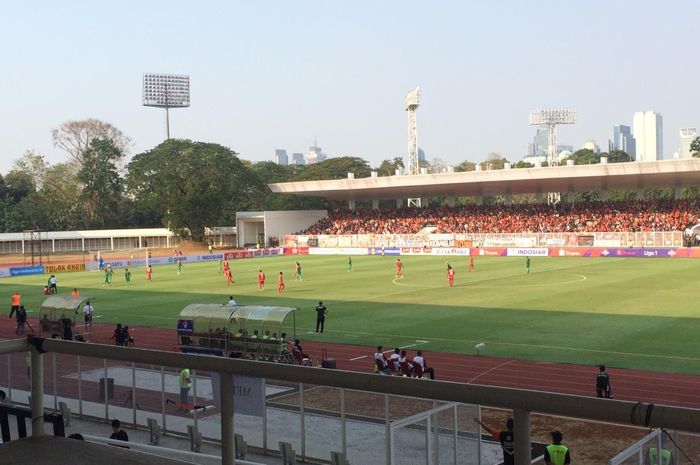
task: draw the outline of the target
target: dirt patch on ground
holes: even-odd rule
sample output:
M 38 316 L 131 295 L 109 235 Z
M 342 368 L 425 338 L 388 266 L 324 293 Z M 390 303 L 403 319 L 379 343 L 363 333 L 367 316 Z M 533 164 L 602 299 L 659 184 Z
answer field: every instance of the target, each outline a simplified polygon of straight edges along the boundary
M 645 436 L 650 431 L 642 428 L 543 415 L 533 414 L 531 418 L 532 440 L 543 443 L 551 443 L 550 431 L 559 430 L 564 434 L 564 443 L 571 449 L 572 461 L 578 465 L 605 465 L 612 457 Z M 345 390 L 345 414 L 379 420 L 384 420 L 387 414 L 390 420 L 396 420 L 425 411 L 443 404 L 427 400 L 393 396 L 389 396 L 389 408 L 387 413 L 384 395 L 357 391 Z M 339 414 L 341 403 L 340 390 L 335 388 L 309 386 L 304 389 L 304 408 Z M 685 453 L 696 463 L 700 462 L 700 437 L 686 434 L 677 434 L 676 440 Z M 474 433 L 478 431 L 474 422 L 477 412 L 476 407 L 462 406 L 458 409 L 458 429 L 464 433 Z M 497 409 L 482 408 L 482 421 L 493 428 L 504 428 L 507 419 L 513 413 Z M 300 399 L 299 392 L 274 398 L 273 403 L 289 406 L 298 406 Z M 453 420 L 453 411 L 446 411 L 438 415 L 438 420 L 441 427 L 452 428 Z M 678 451 L 676 465 L 693 463 L 686 459 Z

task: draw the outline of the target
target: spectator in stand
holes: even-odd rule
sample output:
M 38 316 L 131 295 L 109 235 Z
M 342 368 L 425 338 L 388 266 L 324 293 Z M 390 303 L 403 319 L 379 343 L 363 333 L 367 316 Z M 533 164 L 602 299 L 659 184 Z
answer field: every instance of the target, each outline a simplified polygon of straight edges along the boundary
M 426 227 L 433 227 L 436 233 L 502 233 L 525 232 L 535 233 L 556 232 L 627 232 L 682 231 L 689 225 L 697 224 L 700 199 L 668 200 L 651 200 L 613 201 L 553 205 L 541 204 L 467 206 L 451 207 L 446 206 L 422 209 L 403 208 L 399 209 L 342 211 L 336 210 L 307 229 L 303 234 L 414 234 Z
M 111 423 L 112 428 L 113 432 L 110 436 L 110 439 L 128 442 L 129 440 L 127 433 L 121 429 L 121 424 L 118 419 L 114 419 Z

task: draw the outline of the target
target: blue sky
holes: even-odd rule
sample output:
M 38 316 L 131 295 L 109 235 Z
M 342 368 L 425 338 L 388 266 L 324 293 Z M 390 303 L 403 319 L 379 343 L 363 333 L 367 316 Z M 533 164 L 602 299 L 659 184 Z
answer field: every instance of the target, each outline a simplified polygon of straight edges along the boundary
M 39 150 L 52 163 L 66 159 L 51 143 L 50 130 L 65 120 L 95 117 L 112 123 L 133 139 L 132 154 L 151 148 L 164 138 L 164 115 L 160 109 L 141 107 L 141 81 L 144 71 L 191 75 L 192 107 L 171 112 L 172 137 L 222 143 L 252 160 L 272 159 L 276 148 L 305 152 L 315 138 L 329 155 L 358 155 L 373 163 L 406 152 L 406 116 L 402 106 L 405 93 L 420 83 L 424 100 L 418 111 L 419 142 L 430 159 L 438 157 L 452 163 L 483 160 L 490 151 L 500 152 L 513 161 L 522 158 L 535 132 L 528 124 L 528 110 L 540 107 L 568 107 L 578 111 L 578 124 L 559 130 L 559 141 L 577 146 L 592 138 L 605 148 L 613 124 L 631 124 L 634 111 L 654 109 L 664 116 L 664 152 L 668 157 L 677 149 L 679 127 L 700 125 L 700 99 L 696 1 L 493 1 L 471 2 L 363 1 L 294 1 L 240 2 L 127 1 L 119 2 L 13 2 L 3 7 L 0 56 L 0 172 L 6 173 L 15 159 L 28 149 Z

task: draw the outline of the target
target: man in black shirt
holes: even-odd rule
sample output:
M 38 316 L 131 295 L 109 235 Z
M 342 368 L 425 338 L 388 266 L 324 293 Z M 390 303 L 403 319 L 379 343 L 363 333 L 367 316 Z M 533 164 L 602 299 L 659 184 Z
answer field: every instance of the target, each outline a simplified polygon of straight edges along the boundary
M 112 426 L 113 432 L 110 437 L 110 439 L 124 441 L 128 442 L 129 440 L 127 433 L 121 429 L 121 424 L 118 419 L 114 419 L 111 424 Z M 118 446 L 121 447 L 123 446 Z
M 325 317 L 328 312 L 327 308 L 324 306 L 322 301 L 319 301 L 319 305 L 315 309 L 317 313 L 316 329 L 316 333 L 319 333 L 319 327 L 320 329 L 320 333 L 323 333 L 324 327 Z
M 499 431 L 496 429 L 492 429 L 477 419 L 474 420 L 491 434 L 494 439 L 500 442 L 503 452 L 503 465 L 514 465 L 514 437 L 513 426 L 514 428 L 513 418 L 509 418 L 506 423 L 507 431 Z
M 599 372 L 596 377 L 596 385 L 597 397 L 602 398 L 612 398 L 612 395 L 610 383 L 609 376 L 606 371 L 606 367 L 603 365 L 599 365 Z

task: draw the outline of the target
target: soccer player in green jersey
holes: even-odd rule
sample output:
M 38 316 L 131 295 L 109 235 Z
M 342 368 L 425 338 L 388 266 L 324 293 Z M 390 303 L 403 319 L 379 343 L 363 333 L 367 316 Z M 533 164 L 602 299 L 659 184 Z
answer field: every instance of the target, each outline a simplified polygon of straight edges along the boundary
M 351 272 L 352 270 L 352 261 L 351 257 L 348 257 L 348 271 Z
M 302 281 L 302 276 L 301 265 L 297 260 L 295 263 L 295 276 L 296 280 L 300 282 Z
M 109 272 L 106 268 L 104 271 L 104 280 L 103 287 L 106 287 L 112 284 L 110 282 L 110 277 Z
M 180 276 L 182 271 L 183 265 L 181 260 L 178 260 L 177 263 L 177 275 Z
M 526 259 L 526 270 L 527 274 L 530 274 L 531 268 L 531 261 L 529 255 Z
M 125 281 L 127 285 L 130 285 L 131 283 L 131 272 L 130 272 L 127 267 L 125 270 Z

